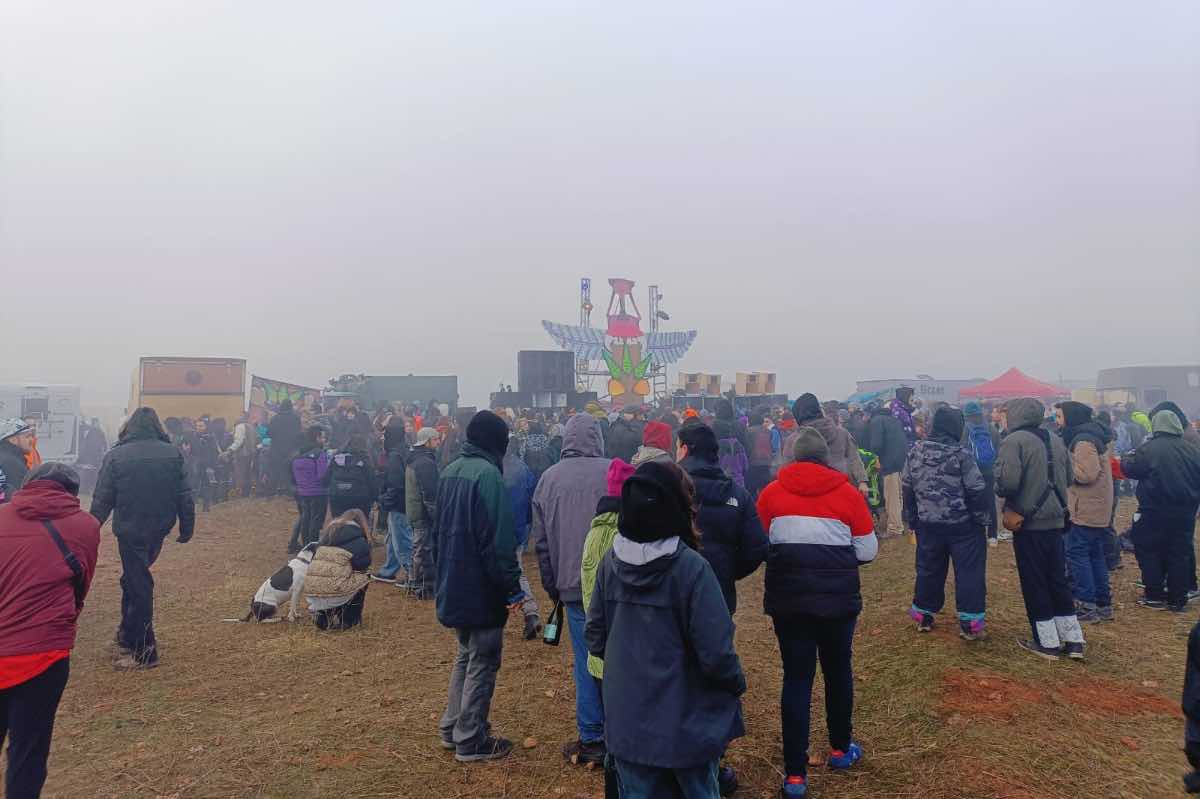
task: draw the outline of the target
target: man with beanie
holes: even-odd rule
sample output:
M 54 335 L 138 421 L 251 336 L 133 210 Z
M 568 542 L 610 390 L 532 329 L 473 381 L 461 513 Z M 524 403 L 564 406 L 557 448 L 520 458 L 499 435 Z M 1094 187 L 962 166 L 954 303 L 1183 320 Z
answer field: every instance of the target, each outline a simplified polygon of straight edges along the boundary
M 989 546 L 997 546 L 999 538 L 997 503 L 995 495 L 995 463 L 1000 443 L 1000 436 L 985 419 L 982 405 L 975 401 L 968 401 L 963 407 L 964 423 L 963 444 L 972 455 L 982 475 L 989 504 L 986 532 Z
M 801 395 L 793 404 L 792 414 L 798 424 L 798 430 L 784 442 L 785 451 L 794 451 L 799 429 L 811 428 L 821 434 L 828 446 L 828 466 L 841 472 L 865 495 L 868 490 L 866 471 L 858 451 L 858 446 L 847 431 L 825 416 L 817 397 L 809 392 Z
M 1072 474 L 1068 494 L 1068 511 L 1071 524 L 1066 543 L 1068 564 L 1072 582 L 1072 592 L 1077 605 L 1077 618 L 1082 624 L 1114 620 L 1106 556 L 1106 542 L 1112 538 L 1109 527 L 1112 518 L 1114 498 L 1111 463 L 1107 455 L 1110 433 L 1093 419 L 1092 408 L 1082 403 L 1069 401 L 1056 405 L 1056 417 L 1063 440 L 1071 456 Z
M 1085 643 L 1066 576 L 1064 537 L 1068 505 L 1067 493 L 1072 471 L 1071 458 L 1062 440 L 1044 429 L 1045 405 L 1035 398 L 1020 398 L 1009 401 L 1007 408 L 1009 432 L 1001 444 L 996 463 L 996 493 L 1005 500 L 1004 517 L 1009 530 L 1015 527 L 1013 545 L 1020 585 L 1033 637 L 1017 641 L 1020 647 L 1047 660 L 1058 660 L 1063 653 L 1072 659 L 1083 660 Z
M 658 421 L 652 421 L 646 423 L 643 429 L 642 443 L 630 462 L 635 467 L 652 460 L 657 460 L 661 462 L 673 462 L 672 452 L 673 450 L 672 443 L 674 432 L 668 424 Z
M 806 796 L 810 721 L 810 703 L 816 664 L 819 658 L 825 682 L 825 699 L 830 747 L 828 765 L 835 769 L 849 769 L 863 756 L 860 746 L 853 741 L 851 716 L 853 707 L 852 640 L 862 602 L 858 567 L 873 560 L 879 548 L 866 499 L 836 470 L 828 467 L 828 446 L 824 437 L 813 428 L 804 428 L 797 434 L 793 452 L 794 462 L 782 467 L 778 479 L 761 492 L 758 502 L 759 517 L 768 528 L 770 545 L 766 568 L 764 608 L 773 621 L 784 666 L 782 705 L 783 741 L 786 777 L 780 794 L 786 799 Z
M 610 753 L 615 757 L 623 799 L 657 799 L 672 796 L 688 799 L 713 799 L 719 792 L 718 763 L 730 741 L 745 734 L 739 697 L 746 691 L 746 681 L 734 645 L 734 628 L 712 568 L 695 549 L 694 512 L 678 466 L 650 461 L 640 467 L 622 486 L 618 528 L 611 550 L 600 562 L 586 625 L 587 650 L 604 661 L 603 691 L 608 712 L 606 735 Z
M 10 501 L 12 497 L 22 486 L 29 471 L 26 456 L 32 446 L 33 430 L 23 419 L 0 419 L 0 504 Z
M 564 602 L 572 645 L 578 739 L 564 747 L 563 753 L 568 762 L 579 765 L 603 763 L 605 754 L 604 709 L 597 689 L 587 669 L 587 649 L 583 637 L 586 620 L 582 604 L 581 567 L 583 548 L 599 501 L 606 493 L 610 459 L 603 457 L 604 447 L 599 424 L 591 414 L 577 414 L 568 421 L 564 434 L 562 459 L 543 474 L 534 493 L 532 533 L 538 557 L 542 584 L 552 601 Z
M 1121 459 L 1121 471 L 1127 478 L 1137 480 L 1138 512 L 1135 516 L 1131 535 L 1145 588 L 1145 597 L 1138 603 L 1145 607 L 1181 612 L 1185 610 L 1193 562 L 1189 557 L 1200 498 L 1200 446 L 1183 438 L 1183 427 L 1177 415 L 1171 410 L 1160 410 L 1152 419 L 1152 436 L 1133 452 Z
M 510 611 L 520 607 L 522 599 L 512 510 L 500 468 L 507 449 L 509 430 L 504 420 L 490 411 L 479 411 L 468 424 L 461 455 L 446 468 L 439 482 L 436 501 L 437 520 L 433 555 L 437 570 L 436 605 L 438 622 L 454 630 L 459 648 L 450 678 L 448 704 L 440 724 L 441 743 L 447 749 L 454 749 L 459 763 L 505 758 L 512 751 L 512 742 L 491 735 L 488 717 L 501 657 L 503 629 Z

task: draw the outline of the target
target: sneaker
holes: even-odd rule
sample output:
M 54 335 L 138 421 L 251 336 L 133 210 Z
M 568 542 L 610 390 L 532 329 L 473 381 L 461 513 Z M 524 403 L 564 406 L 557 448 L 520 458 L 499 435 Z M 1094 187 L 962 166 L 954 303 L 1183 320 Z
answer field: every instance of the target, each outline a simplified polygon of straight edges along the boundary
M 1184 604 L 1174 605 L 1166 605 L 1166 610 L 1172 613 L 1181 614 L 1187 611 L 1186 602 Z
M 1112 606 L 1105 606 L 1097 607 L 1096 613 L 1100 622 L 1110 622 L 1114 621 L 1114 612 Z
M 393 585 L 399 583 L 399 580 L 395 577 L 388 578 L 378 574 L 370 574 L 369 577 L 371 581 Z
M 1076 603 L 1076 617 L 1080 624 L 1093 624 L 1101 622 L 1099 615 L 1097 606 L 1091 603 L 1081 603 Z
M 917 631 L 921 633 L 927 633 L 933 630 L 935 619 L 932 614 L 926 613 L 914 609 L 910 611 L 910 615 L 917 623 Z
M 735 771 L 732 767 L 724 766 L 719 766 L 718 777 L 719 795 L 722 797 L 732 796 L 737 790 L 739 786 L 738 779 Z
M 1019 647 L 1036 655 L 1050 661 L 1057 661 L 1061 659 L 1061 654 L 1060 650 L 1047 648 L 1042 646 L 1038 642 L 1027 639 L 1022 639 L 1017 642 Z
M 1165 610 L 1167 606 L 1165 601 L 1148 599 L 1144 597 L 1137 600 L 1138 605 L 1145 608 L 1155 610 Z
M 781 799 L 800 799 L 806 796 L 807 792 L 807 784 L 804 776 L 787 776 L 781 789 L 780 794 Z
M 1064 645 L 1063 651 L 1069 659 L 1081 661 L 1084 660 L 1084 644 L 1081 642 L 1069 642 Z
M 1135 587 L 1145 590 L 1145 582 L 1141 579 L 1139 579 L 1134 582 Z
M 512 742 L 503 738 L 497 738 L 489 736 L 476 746 L 468 748 L 457 747 L 455 758 L 458 762 L 473 762 L 497 760 L 507 757 L 513 750 Z
M 1009 531 L 1005 530 L 998 531 L 997 537 L 999 541 L 1011 541 L 1014 535 Z
M 443 737 L 439 737 L 440 747 L 445 750 L 452 751 L 456 750 L 456 745 L 453 740 L 448 739 Z
M 972 621 L 960 620 L 960 630 L 959 635 L 963 640 L 970 641 L 984 640 L 987 636 L 984 620 L 981 619 Z
M 524 627 L 523 636 L 525 640 L 534 640 L 540 636 L 544 627 L 537 615 L 527 615 L 524 619 Z
M 828 762 L 828 767 L 837 770 L 845 770 L 850 768 L 861 759 L 863 754 L 860 746 L 856 743 L 852 742 L 846 751 L 836 750 L 831 750 Z
M 997 548 L 999 542 L 997 538 L 988 538 L 988 546 L 992 548 Z
M 1190 603 L 1200 600 L 1200 589 L 1196 589 L 1188 591 L 1186 602 Z
M 586 742 L 578 740 L 564 746 L 562 752 L 565 759 L 573 765 L 602 765 L 607 753 L 604 741 Z
M 115 658 L 113 665 L 115 670 L 120 671 L 136 671 L 149 670 L 158 667 L 159 662 L 156 656 L 151 660 L 138 660 L 130 651 Z

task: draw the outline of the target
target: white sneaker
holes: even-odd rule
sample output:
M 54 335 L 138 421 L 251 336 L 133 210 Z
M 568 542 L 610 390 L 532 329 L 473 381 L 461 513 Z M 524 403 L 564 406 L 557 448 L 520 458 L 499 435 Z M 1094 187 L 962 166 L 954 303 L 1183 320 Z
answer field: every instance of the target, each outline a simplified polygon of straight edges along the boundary
M 988 546 L 992 548 L 998 547 L 998 540 L 995 538 L 988 538 Z

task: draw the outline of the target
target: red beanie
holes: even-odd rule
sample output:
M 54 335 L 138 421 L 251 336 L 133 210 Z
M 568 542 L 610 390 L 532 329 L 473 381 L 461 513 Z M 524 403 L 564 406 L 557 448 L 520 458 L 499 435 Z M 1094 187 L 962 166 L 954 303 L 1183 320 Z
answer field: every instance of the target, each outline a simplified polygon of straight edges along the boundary
M 669 425 L 661 422 L 649 422 L 644 426 L 643 439 L 643 446 L 656 448 L 665 451 L 669 451 L 672 437 L 672 431 Z

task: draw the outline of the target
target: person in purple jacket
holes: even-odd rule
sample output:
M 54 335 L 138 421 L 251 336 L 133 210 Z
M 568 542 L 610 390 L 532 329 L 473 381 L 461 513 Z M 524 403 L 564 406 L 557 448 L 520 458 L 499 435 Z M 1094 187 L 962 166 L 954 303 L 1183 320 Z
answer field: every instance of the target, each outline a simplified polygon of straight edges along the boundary
M 325 431 L 319 426 L 314 425 L 307 430 L 299 453 L 292 459 L 290 473 L 300 516 L 293 528 L 292 536 L 288 546 L 288 553 L 297 553 L 302 546 L 317 541 L 326 518 L 328 499 L 328 481 L 330 458 L 325 448 Z

